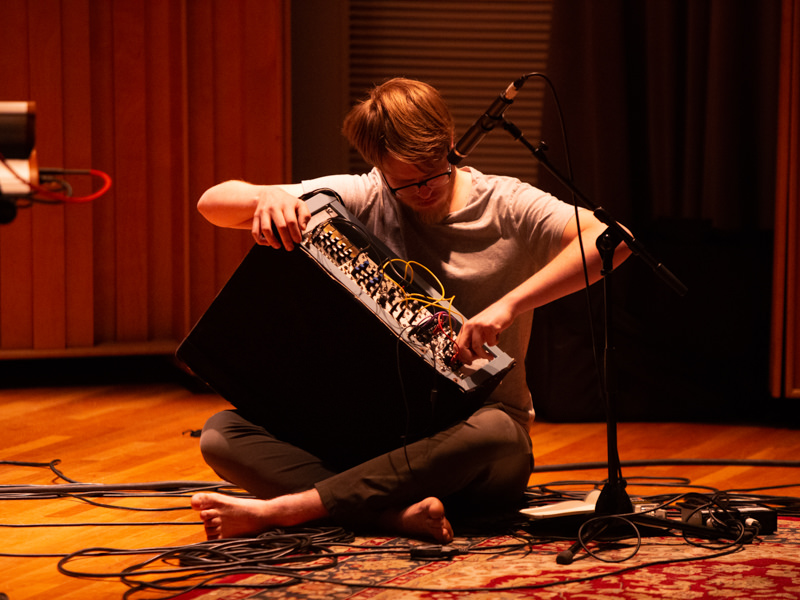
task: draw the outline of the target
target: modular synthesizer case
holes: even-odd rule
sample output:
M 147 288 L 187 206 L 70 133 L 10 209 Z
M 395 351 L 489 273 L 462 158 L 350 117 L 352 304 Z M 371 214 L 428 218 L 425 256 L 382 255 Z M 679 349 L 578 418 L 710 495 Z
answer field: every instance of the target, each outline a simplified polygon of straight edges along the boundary
M 370 233 L 346 209 L 338 196 L 329 190 L 317 190 L 306 198 L 312 217 L 300 246 L 291 252 L 255 245 L 176 351 L 177 358 L 202 381 L 273 434 L 318 455 L 335 456 L 341 468 L 430 434 L 476 411 L 514 365 L 513 359 L 496 346 L 488 348 L 494 359 L 466 366 L 457 361 L 455 339 L 463 318 L 446 297 L 446 292 L 429 283 L 436 278 L 422 265 L 400 259 Z

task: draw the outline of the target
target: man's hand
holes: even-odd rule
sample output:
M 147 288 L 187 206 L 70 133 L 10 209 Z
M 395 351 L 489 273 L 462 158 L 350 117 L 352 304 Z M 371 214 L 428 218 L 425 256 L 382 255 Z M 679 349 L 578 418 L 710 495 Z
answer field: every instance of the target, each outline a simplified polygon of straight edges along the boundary
M 252 223 L 252 234 L 256 242 L 261 245 L 268 245 L 277 249 L 283 247 L 287 250 L 291 250 L 302 241 L 302 235 L 311 217 L 305 202 L 277 187 L 270 187 L 261 189 L 253 216 Z
M 500 333 L 509 327 L 513 321 L 514 317 L 507 303 L 503 303 L 502 299 L 488 307 L 464 323 L 459 333 L 456 343 L 458 350 L 458 359 L 465 364 L 470 364 L 478 358 L 489 359 L 494 357 L 484 348 L 484 344 L 492 347 L 498 344 Z
M 206 191 L 198 201 L 198 211 L 211 223 L 220 227 L 250 230 L 257 244 L 290 250 L 302 241 L 302 235 L 311 217 L 310 212 L 304 202 L 298 197 L 304 193 L 301 184 L 272 185 L 257 185 L 237 180 L 229 180 L 216 185 Z

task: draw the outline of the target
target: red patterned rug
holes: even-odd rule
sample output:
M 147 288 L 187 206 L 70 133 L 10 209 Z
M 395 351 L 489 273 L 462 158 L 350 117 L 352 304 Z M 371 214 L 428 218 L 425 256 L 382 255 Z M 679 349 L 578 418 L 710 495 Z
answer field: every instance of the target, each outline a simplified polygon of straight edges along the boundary
M 528 528 L 516 534 L 486 538 L 459 538 L 444 549 L 445 557 L 410 557 L 408 539 L 355 537 L 351 545 L 331 545 L 329 557 L 296 564 L 289 558 L 262 574 L 242 573 L 209 580 L 210 587 L 176 594 L 178 588 L 134 591 L 129 597 L 154 598 L 176 597 L 185 600 L 253 600 L 271 598 L 307 600 L 341 600 L 452 599 L 474 594 L 495 600 L 531 598 L 544 599 L 568 598 L 590 600 L 608 598 L 638 600 L 653 598 L 698 599 L 740 598 L 774 600 L 800 598 L 800 518 L 779 518 L 777 531 L 735 549 L 697 547 L 679 535 L 649 536 L 641 538 L 638 548 L 636 539 L 603 545 L 601 560 L 580 551 L 570 565 L 556 563 L 558 553 L 572 546 L 570 541 L 537 541 Z M 416 545 L 415 555 L 439 549 Z M 286 576 L 275 574 L 274 568 L 285 569 Z M 191 562 L 184 558 L 179 563 L 187 567 Z

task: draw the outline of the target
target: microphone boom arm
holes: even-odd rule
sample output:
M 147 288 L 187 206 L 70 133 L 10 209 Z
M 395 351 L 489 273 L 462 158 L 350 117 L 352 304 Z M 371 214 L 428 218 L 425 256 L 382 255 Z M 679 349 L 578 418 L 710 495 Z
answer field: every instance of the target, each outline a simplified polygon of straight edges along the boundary
M 638 256 L 658 276 L 682 298 L 688 292 L 687 288 L 669 269 L 656 259 L 624 228 L 612 217 L 607 210 L 595 204 L 578 189 L 570 179 L 561 174 L 557 168 L 552 165 L 546 154 L 547 146 L 541 141 L 536 147 L 530 143 L 519 128 L 502 116 L 503 128 L 511 134 L 514 139 L 520 142 L 528 149 L 544 168 L 550 173 L 576 197 L 587 209 L 591 210 L 596 218 L 613 230 L 615 236 L 626 244 L 634 255 Z

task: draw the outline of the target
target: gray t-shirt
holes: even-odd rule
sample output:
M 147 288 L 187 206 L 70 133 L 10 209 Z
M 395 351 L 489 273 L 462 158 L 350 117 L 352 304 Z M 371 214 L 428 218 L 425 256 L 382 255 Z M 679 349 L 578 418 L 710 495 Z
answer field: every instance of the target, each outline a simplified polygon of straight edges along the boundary
M 574 214 L 574 207 L 530 185 L 510 177 L 485 175 L 469 167 L 472 178 L 471 195 L 465 207 L 449 215 L 439 224 L 429 225 L 421 223 L 410 210 L 397 202 L 385 186 L 377 169 L 361 175 L 335 175 L 302 182 L 305 193 L 325 187 L 333 189 L 341 196 L 346 207 L 379 239 L 401 258 L 419 262 L 435 274 L 443 284 L 447 298 L 453 296 L 453 305 L 469 319 L 533 275 L 560 251 L 563 229 Z M 490 399 L 502 402 L 509 414 L 524 426 L 529 424 L 534 414 L 530 393 L 526 384 L 524 363 L 530 335 L 533 313 L 529 312 L 519 316 L 510 327 L 501 334 L 498 346 L 516 360 L 517 365 L 503 380 Z

